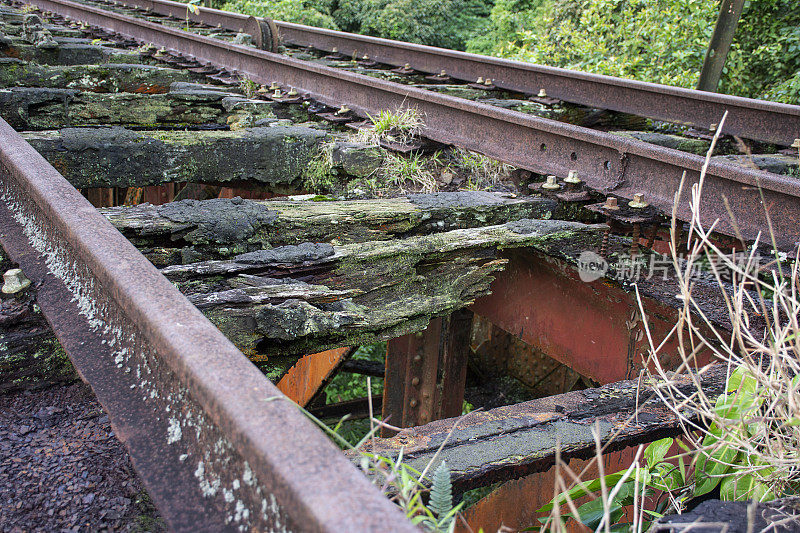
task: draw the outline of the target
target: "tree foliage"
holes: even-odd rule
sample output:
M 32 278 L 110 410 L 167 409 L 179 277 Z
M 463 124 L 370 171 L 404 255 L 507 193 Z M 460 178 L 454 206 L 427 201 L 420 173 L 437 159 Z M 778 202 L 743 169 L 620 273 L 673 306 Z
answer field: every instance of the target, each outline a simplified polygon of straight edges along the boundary
M 490 31 L 469 41 L 468 49 L 472 51 L 590 72 L 686 87 L 695 87 L 719 9 L 719 2 L 708 0 L 497 0 L 491 12 L 492 27 Z M 800 94 L 800 3 L 796 0 L 747 0 L 719 88 L 721 92 L 756 98 L 766 98 L 797 104 Z
M 257 16 L 272 18 L 278 20 L 332 29 L 338 29 L 333 18 L 326 9 L 325 3 L 318 0 L 272 0 L 266 1 L 252 0 L 231 0 L 223 5 L 221 9 Z
M 745 3 L 745 7 L 723 75 L 720 91 L 741 96 L 763 98 L 796 104 L 800 103 L 800 3 L 796 0 L 750 0 Z

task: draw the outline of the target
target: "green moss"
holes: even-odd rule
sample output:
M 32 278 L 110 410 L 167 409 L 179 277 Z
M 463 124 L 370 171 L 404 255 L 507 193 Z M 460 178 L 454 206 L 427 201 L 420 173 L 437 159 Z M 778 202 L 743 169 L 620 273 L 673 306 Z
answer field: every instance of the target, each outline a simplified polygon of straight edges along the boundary
M 331 142 L 322 146 L 318 151 L 308 162 L 303 173 L 303 184 L 304 188 L 312 192 L 317 192 L 324 193 L 332 191 L 335 187 L 338 181 L 332 157 L 334 146 Z

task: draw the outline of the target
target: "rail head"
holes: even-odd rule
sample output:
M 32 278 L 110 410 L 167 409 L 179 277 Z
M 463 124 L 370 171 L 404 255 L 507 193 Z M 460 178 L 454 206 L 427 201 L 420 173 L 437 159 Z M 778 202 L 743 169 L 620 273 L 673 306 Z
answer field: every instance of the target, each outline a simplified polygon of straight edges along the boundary
M 4 121 L 0 120 L 0 217 L 4 221 L 0 235 L 4 247 L 38 283 L 43 310 L 82 375 L 87 379 L 108 411 L 118 435 L 130 448 L 132 457 L 170 525 L 177 530 L 248 530 L 381 531 L 389 519 L 401 530 L 412 531 L 414 527 L 341 454 L 338 449 L 128 242 L 101 214 Z

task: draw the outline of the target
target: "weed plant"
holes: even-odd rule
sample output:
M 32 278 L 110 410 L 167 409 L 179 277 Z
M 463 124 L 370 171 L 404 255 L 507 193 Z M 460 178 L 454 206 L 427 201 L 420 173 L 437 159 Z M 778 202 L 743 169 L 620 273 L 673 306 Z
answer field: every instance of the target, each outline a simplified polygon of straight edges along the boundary
M 653 338 L 644 321 L 650 352 L 642 379 L 648 381 L 661 401 L 671 409 L 684 427 L 681 439 L 665 439 L 640 448 L 633 463 L 625 471 L 604 475 L 601 460 L 594 459 L 600 470 L 599 479 L 584 481 L 559 459 L 555 498 L 539 511 L 549 513 L 535 529 L 565 531 L 569 520 L 576 520 L 595 531 L 644 531 L 659 515 L 682 512 L 691 501 L 717 490 L 721 499 L 763 501 L 797 494 L 800 489 L 800 276 L 797 250 L 792 257 L 777 248 L 772 233 L 765 236 L 771 252 L 769 262 L 758 256 L 760 237 L 738 257 L 720 247 L 713 235 L 719 221 L 706 222 L 701 215 L 701 204 L 706 170 L 717 138 L 713 141 L 698 182 L 689 189 L 691 216 L 685 241 L 679 240 L 677 213 L 672 216 L 670 252 L 678 281 L 681 306 L 676 324 L 664 340 Z M 708 316 L 694 294 L 696 266 L 702 262 L 715 282 L 725 304 L 728 328 L 721 328 Z M 700 354 L 712 354 L 716 365 L 724 365 L 727 377 L 724 393 L 712 398 L 700 386 L 700 377 L 710 369 L 697 361 Z M 658 355 L 674 340 L 682 362 L 677 369 L 661 367 Z M 676 385 L 680 379 L 689 379 L 695 385 L 688 393 Z M 682 451 L 668 458 L 667 454 L 676 444 Z M 675 196 L 675 207 L 683 196 L 683 184 Z M 585 496 L 591 500 L 578 506 L 574 500 Z M 597 439 L 597 458 L 604 451 Z M 646 315 L 640 299 L 640 314 Z

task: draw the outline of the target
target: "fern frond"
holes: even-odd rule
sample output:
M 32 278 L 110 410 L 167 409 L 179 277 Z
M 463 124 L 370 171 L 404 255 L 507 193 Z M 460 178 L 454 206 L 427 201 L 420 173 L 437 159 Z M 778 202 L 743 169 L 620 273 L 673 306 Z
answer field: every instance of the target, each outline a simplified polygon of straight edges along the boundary
M 445 460 L 435 470 L 432 482 L 430 499 L 428 507 L 432 510 L 440 521 L 449 514 L 453 506 L 452 487 L 450 472 Z

